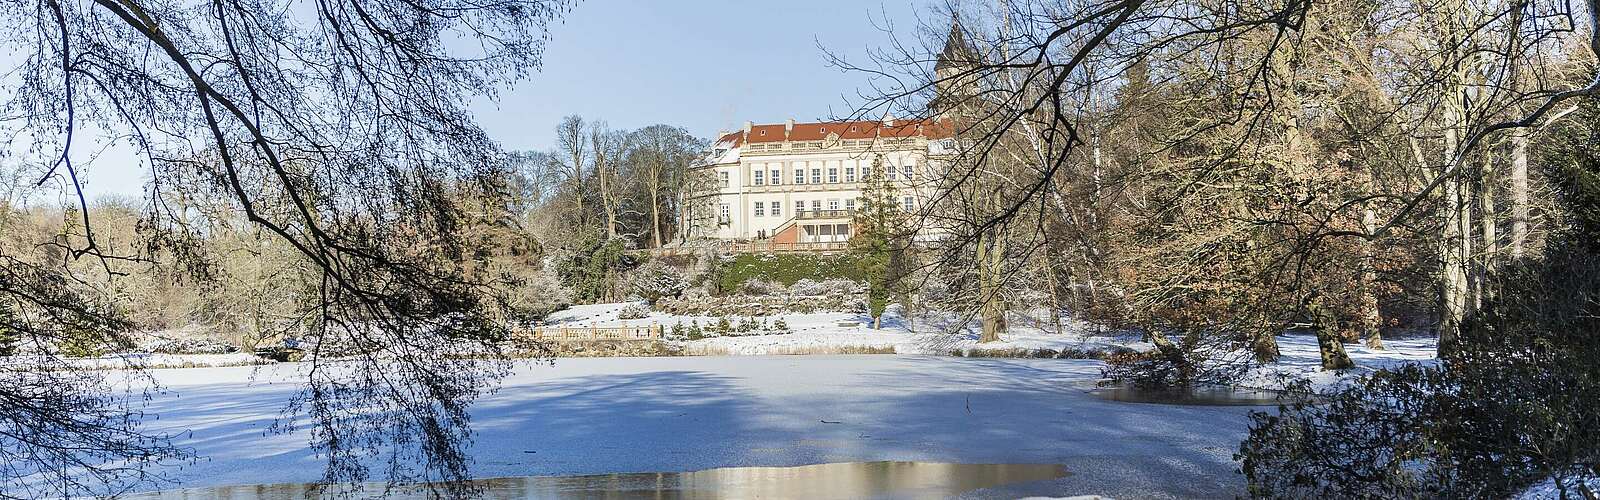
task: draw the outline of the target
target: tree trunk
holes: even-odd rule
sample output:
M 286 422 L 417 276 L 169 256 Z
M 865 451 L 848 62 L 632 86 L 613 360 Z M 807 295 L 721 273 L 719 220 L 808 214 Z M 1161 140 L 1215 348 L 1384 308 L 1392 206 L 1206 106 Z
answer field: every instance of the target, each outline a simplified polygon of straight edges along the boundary
M 1360 322 L 1360 334 L 1364 337 L 1366 346 L 1371 349 L 1381 350 L 1385 349 L 1381 335 L 1382 319 L 1376 292 L 1377 275 L 1375 269 L 1375 261 L 1377 257 L 1377 242 L 1369 240 L 1364 245 L 1360 288 L 1362 315 Z M 1368 208 L 1364 210 L 1362 221 L 1365 231 L 1370 235 L 1377 230 L 1377 218 L 1375 209 Z
M 1337 320 L 1329 309 L 1313 301 L 1310 307 L 1312 316 L 1315 323 L 1314 328 L 1317 337 L 1322 368 L 1326 370 L 1341 370 L 1351 368 L 1354 364 L 1347 354 L 1337 330 Z
M 1341 370 L 1350 368 L 1354 366 L 1353 361 L 1349 358 L 1337 333 L 1331 328 L 1319 325 L 1316 331 L 1321 357 L 1321 365 L 1324 370 Z
M 650 189 L 651 207 L 651 218 L 652 244 L 654 248 L 659 248 L 663 246 L 661 232 L 659 187 L 654 187 Z
M 1445 182 L 1441 210 L 1442 234 L 1440 240 L 1440 319 L 1438 328 L 1439 350 L 1446 353 L 1454 348 L 1468 314 L 1470 290 L 1468 272 L 1471 255 L 1470 251 L 1472 227 L 1470 213 L 1469 186 L 1462 168 L 1457 168 Z M 1443 119 L 1445 128 L 1442 158 L 1448 162 L 1458 154 L 1465 114 L 1459 84 L 1451 85 L 1445 94 Z M 1446 163 L 1443 168 L 1449 170 L 1450 164 Z
M 1000 277 L 1001 271 L 998 266 L 1003 264 L 1004 248 L 997 230 L 993 230 L 988 238 L 981 238 L 977 243 L 977 267 L 979 274 L 979 298 L 981 302 L 981 316 L 982 328 L 979 343 L 1000 341 L 999 335 L 1008 329 L 1005 318 L 1005 305 L 1000 293 Z
M 1262 330 L 1253 333 L 1252 349 L 1254 353 L 1254 357 L 1256 361 L 1264 363 L 1277 361 L 1281 355 L 1278 345 L 1272 332 L 1267 330 Z
M 1518 258 L 1523 255 L 1528 233 L 1529 211 L 1528 163 L 1529 138 L 1525 131 L 1518 129 L 1511 137 L 1512 144 L 1510 181 L 1511 187 L 1511 205 L 1510 252 L 1513 258 Z
M 1498 170 L 1493 167 L 1495 159 L 1484 162 L 1485 167 L 1476 189 L 1480 235 L 1482 249 L 1477 258 L 1479 262 L 1474 268 L 1474 309 L 1480 309 L 1485 301 L 1492 299 L 1490 287 L 1486 286 L 1489 276 L 1498 266 L 1499 238 L 1496 218 L 1495 181 Z

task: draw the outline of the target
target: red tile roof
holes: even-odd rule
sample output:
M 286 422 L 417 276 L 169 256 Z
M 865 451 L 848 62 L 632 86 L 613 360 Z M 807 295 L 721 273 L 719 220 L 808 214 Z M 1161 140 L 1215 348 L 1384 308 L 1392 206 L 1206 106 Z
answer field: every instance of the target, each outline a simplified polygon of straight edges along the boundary
M 925 137 L 931 139 L 947 138 L 953 135 L 953 128 L 948 120 L 894 120 L 892 126 L 880 121 L 852 121 L 797 123 L 785 134 L 786 124 L 771 124 L 751 125 L 748 132 L 738 131 L 726 134 L 719 138 L 718 143 L 729 143 L 735 148 L 747 142 L 754 143 L 780 142 L 785 140 L 796 141 L 817 141 L 826 139 L 830 134 L 837 134 L 840 139 L 870 139 L 876 137 L 902 138 L 911 137 Z

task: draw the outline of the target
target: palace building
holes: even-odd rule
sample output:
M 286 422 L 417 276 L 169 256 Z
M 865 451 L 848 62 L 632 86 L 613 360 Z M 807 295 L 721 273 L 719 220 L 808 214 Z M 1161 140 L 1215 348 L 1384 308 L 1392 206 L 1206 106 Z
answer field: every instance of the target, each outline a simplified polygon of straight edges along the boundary
M 684 235 L 693 238 L 749 242 L 752 248 L 783 249 L 838 249 L 854 234 L 853 217 L 874 165 L 880 165 L 882 178 L 892 183 L 906 213 L 917 213 L 936 193 L 945 170 L 943 164 L 955 151 L 955 125 L 942 115 L 972 93 L 953 87 L 954 76 L 976 59 L 975 51 L 965 42 L 958 19 L 952 21 L 952 29 L 935 67 L 938 95 L 929 105 L 935 119 L 899 120 L 887 116 L 880 120 L 766 124 L 745 123 L 743 130 L 720 133 L 707 157 L 692 170 L 710 175 L 711 193 L 686 202 Z
M 877 121 L 854 121 L 766 124 L 746 123 L 743 130 L 720 135 L 706 160 L 696 169 L 710 174 L 715 187 L 689 222 L 688 235 L 694 238 L 747 241 L 773 248 L 827 249 L 840 247 L 853 235 L 852 220 L 864 188 L 863 182 L 878 164 L 883 178 L 893 183 L 904 210 L 913 214 L 934 194 L 939 159 L 949 151 L 953 127 L 940 119 L 907 121 L 888 118 Z

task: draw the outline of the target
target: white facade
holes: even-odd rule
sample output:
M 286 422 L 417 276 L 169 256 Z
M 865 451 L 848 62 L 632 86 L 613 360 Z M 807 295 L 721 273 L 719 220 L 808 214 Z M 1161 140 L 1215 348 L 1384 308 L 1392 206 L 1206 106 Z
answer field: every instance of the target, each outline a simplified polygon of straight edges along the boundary
M 690 236 L 727 240 L 769 240 L 794 225 L 799 230 L 785 234 L 783 243 L 827 243 L 848 241 L 850 213 L 861 205 L 863 182 L 876 164 L 893 184 L 908 213 L 918 210 L 934 189 L 935 164 L 944 145 L 931 121 L 893 125 L 893 121 L 760 125 L 748 124 L 744 131 L 721 136 L 704 168 L 712 174 L 716 192 L 707 198 L 707 215 L 693 222 Z

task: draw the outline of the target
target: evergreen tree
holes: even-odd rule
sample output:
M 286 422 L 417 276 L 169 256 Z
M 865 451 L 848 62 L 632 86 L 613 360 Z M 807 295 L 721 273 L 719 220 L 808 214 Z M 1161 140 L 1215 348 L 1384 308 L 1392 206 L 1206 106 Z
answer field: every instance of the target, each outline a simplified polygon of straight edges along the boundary
M 906 245 L 909 240 L 905 215 L 897 203 L 895 186 L 883 176 L 882 156 L 875 157 L 870 172 L 863 180 L 864 186 L 859 210 L 853 215 L 855 233 L 851 240 L 851 250 L 855 255 L 857 264 L 868 285 L 868 306 L 874 329 L 879 329 L 882 315 L 895 294 L 894 287 L 901 273 L 897 271 L 903 258 Z

